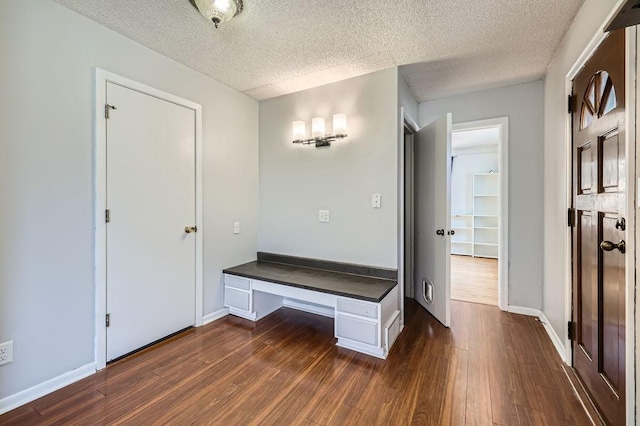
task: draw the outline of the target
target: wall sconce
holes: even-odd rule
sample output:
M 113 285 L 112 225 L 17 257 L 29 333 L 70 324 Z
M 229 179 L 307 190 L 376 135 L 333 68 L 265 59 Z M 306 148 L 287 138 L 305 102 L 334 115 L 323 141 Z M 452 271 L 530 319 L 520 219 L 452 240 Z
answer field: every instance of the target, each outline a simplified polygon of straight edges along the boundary
M 333 134 L 325 134 L 325 120 L 321 117 L 312 118 L 312 137 L 306 140 L 306 125 L 304 121 L 294 121 L 292 126 L 293 134 L 293 143 L 295 144 L 299 143 L 308 145 L 313 144 L 317 147 L 330 146 L 332 142 L 338 139 L 342 139 L 347 137 L 347 119 L 345 114 L 333 114 Z

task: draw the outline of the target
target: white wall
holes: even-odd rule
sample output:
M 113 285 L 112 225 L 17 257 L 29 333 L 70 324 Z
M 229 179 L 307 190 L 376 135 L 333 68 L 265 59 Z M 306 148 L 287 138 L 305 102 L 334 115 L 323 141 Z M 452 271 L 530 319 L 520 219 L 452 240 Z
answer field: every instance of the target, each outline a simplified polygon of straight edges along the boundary
M 568 272 L 565 267 L 566 257 L 565 248 L 567 196 L 566 108 L 566 98 L 565 85 L 568 72 L 578 59 L 616 4 L 617 0 L 586 0 L 565 37 L 548 69 L 544 85 L 545 98 L 544 107 L 545 132 L 544 137 L 544 291 L 543 311 L 558 335 L 565 341 L 566 337 L 565 301 L 565 277 Z
M 499 172 L 499 156 L 498 152 L 468 153 L 454 153 L 451 176 L 451 210 L 452 214 L 472 214 L 473 210 L 473 174 L 480 173 L 487 173 L 492 170 L 495 172 Z
M 420 125 L 424 126 L 436 118 L 448 112 L 453 113 L 453 123 L 459 123 L 508 116 L 509 120 L 509 281 L 509 305 L 538 309 L 542 308 L 542 260 L 543 196 L 542 192 L 543 168 L 543 82 L 538 82 L 460 95 L 420 104 Z
M 419 105 L 412 90 L 406 81 L 402 73 L 398 70 L 398 98 L 399 106 L 405 108 L 405 112 L 415 121 L 417 122 L 419 118 Z M 401 129 L 404 125 L 404 123 L 400 122 Z
M 203 105 L 204 167 L 204 313 L 209 313 L 223 307 L 221 277 L 222 268 L 254 259 L 257 246 L 257 112 L 257 102 L 62 7 L 48 0 L 0 1 L 0 188 L 0 342 L 14 340 L 14 362 L 0 367 L 0 399 L 94 361 L 94 281 L 93 98 L 92 67 L 100 67 Z M 234 237 L 232 223 L 236 220 L 242 221 L 242 234 Z
M 378 72 L 260 102 L 259 107 L 259 156 L 260 204 L 259 247 L 261 251 L 392 268 L 397 268 L 397 86 L 397 67 Z M 331 147 L 318 148 L 292 144 L 291 121 L 300 120 L 306 121 L 308 134 L 312 117 L 321 116 L 327 120 L 327 131 L 331 131 L 331 116 L 339 111 L 348 116 L 348 140 L 335 141 Z M 374 192 L 382 194 L 382 209 L 371 208 L 371 196 Z M 318 209 L 330 210 L 330 223 L 318 223 Z

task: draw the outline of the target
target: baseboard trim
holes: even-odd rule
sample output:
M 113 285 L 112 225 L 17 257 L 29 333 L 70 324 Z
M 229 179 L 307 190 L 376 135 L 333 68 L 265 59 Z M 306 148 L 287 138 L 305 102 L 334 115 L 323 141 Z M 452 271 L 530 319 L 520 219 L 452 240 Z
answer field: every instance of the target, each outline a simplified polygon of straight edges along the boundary
M 507 311 L 511 313 L 529 316 L 538 317 L 540 316 L 541 312 L 539 309 L 529 308 L 528 307 L 512 306 L 511 305 L 507 307 Z
M 304 303 L 293 299 L 284 298 L 283 302 L 283 306 L 286 307 L 302 311 L 320 315 L 331 318 L 335 317 L 334 309 L 327 307 L 308 303 Z
M 90 363 L 41 383 L 0 400 L 0 415 L 26 404 L 71 384 L 96 373 L 96 363 Z
M 205 325 L 229 315 L 229 311 L 227 307 L 222 309 L 218 310 L 204 316 L 203 319 L 202 325 Z
M 539 320 L 543 325 L 553 344 L 558 353 L 565 364 L 569 364 L 567 358 L 566 348 L 561 339 L 551 325 L 549 321 L 542 311 L 539 316 Z

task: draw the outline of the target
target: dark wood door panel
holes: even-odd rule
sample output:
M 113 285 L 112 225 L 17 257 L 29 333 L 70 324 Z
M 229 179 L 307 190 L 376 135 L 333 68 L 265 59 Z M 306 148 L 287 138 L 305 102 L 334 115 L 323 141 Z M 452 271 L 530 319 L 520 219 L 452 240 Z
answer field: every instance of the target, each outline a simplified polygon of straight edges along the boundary
M 602 330 L 602 347 L 607 350 L 602 350 L 601 365 L 601 374 L 618 396 L 620 392 L 620 386 L 625 380 L 619 375 L 624 369 L 623 361 L 624 343 L 624 300 L 625 296 L 624 287 L 625 283 L 624 270 L 624 255 L 618 249 L 611 251 L 601 251 L 601 270 L 603 286 L 601 290 Z M 624 239 L 624 233 L 615 228 L 618 218 L 616 214 L 601 214 L 603 240 L 617 243 Z
M 573 342 L 573 366 L 609 425 L 625 424 L 625 252 L 624 245 L 625 233 L 621 221 L 626 215 L 625 142 L 625 37 L 623 31 L 611 33 L 574 80 L 574 89 L 579 106 L 573 116 L 573 179 L 572 200 L 577 216 L 572 232 L 573 270 L 573 320 L 576 324 L 576 335 Z
M 591 360 L 598 354 L 597 349 L 597 309 L 592 309 L 595 296 L 596 298 L 597 287 L 594 283 L 594 279 L 593 263 L 588 259 L 591 255 L 590 248 L 595 237 L 593 228 L 591 212 L 578 211 L 579 219 L 579 227 L 576 231 L 580 248 L 579 267 L 580 279 L 582 283 L 579 290 L 579 298 L 581 303 L 579 305 L 579 332 L 577 338 L 577 342 L 584 354 Z M 582 261 L 583 256 L 588 258 L 586 262 Z
M 591 178 L 592 174 L 591 167 L 592 169 L 592 150 L 591 143 L 589 142 L 579 147 L 577 152 L 578 158 L 577 166 L 579 169 L 578 173 L 579 181 L 578 187 L 579 194 L 587 194 L 591 192 L 592 184 Z
M 601 168 L 598 173 L 599 179 L 599 192 L 614 192 L 616 193 L 620 191 L 619 184 L 621 180 L 619 164 L 620 157 L 625 153 L 621 151 L 619 134 L 616 130 L 599 138 L 600 147 L 599 151 L 602 157 L 598 163 Z

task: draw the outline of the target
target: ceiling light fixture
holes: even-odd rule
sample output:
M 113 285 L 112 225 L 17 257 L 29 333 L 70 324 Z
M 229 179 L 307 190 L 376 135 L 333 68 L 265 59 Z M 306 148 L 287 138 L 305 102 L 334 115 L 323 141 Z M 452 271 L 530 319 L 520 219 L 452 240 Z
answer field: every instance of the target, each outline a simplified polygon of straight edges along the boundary
M 211 20 L 217 29 L 219 24 L 229 21 L 235 16 L 242 12 L 243 8 L 243 0 L 190 0 L 190 1 L 206 19 Z
M 321 117 L 312 118 L 312 138 L 306 139 L 306 125 L 304 121 L 294 121 L 292 126 L 293 142 L 295 144 L 305 144 L 309 145 L 313 144 L 317 147 L 331 146 L 330 143 L 338 139 L 342 139 L 347 137 L 347 118 L 345 114 L 333 114 L 333 134 L 325 134 L 325 120 Z

